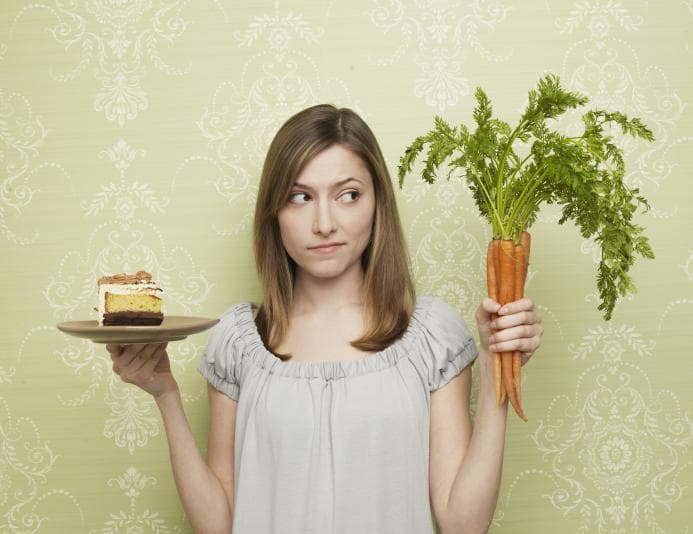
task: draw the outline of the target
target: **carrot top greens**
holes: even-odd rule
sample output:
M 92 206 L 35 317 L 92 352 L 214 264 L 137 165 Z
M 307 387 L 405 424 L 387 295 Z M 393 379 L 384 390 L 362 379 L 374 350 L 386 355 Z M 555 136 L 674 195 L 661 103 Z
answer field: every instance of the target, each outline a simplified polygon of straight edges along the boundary
M 454 172 L 462 171 L 482 216 L 491 224 L 494 238 L 519 240 L 520 233 L 535 223 L 541 203 L 562 205 L 560 224 L 572 218 L 584 238 L 594 237 L 602 251 L 596 280 L 601 302 L 598 309 L 603 311 L 605 320 L 610 320 L 617 298 L 636 289 L 628 272 L 634 263 L 636 254 L 649 258 L 655 257 L 643 227 L 630 222 L 634 213 L 641 206 L 645 212 L 651 207 L 636 187 L 630 190 L 624 182 L 625 166 L 622 149 L 615 144 L 608 128 L 617 124 L 623 134 L 652 141 L 653 133 L 637 118 L 629 119 L 624 113 L 590 109 L 582 117 L 584 130 L 581 136 L 567 136 L 550 129 L 546 122 L 587 103 L 588 97 L 562 89 L 558 76 L 548 75 L 539 80 L 536 90 L 529 90 L 527 106 L 514 130 L 508 123 L 493 117 L 491 103 L 481 87 L 475 93 L 477 104 L 472 115 L 477 126 L 473 131 L 462 123 L 454 128 L 437 115 L 434 129 L 416 139 L 406 148 L 399 165 L 400 188 L 420 153 L 427 148 L 421 177 L 430 184 L 436 181 L 438 168 L 445 163 L 448 168 L 448 180 Z

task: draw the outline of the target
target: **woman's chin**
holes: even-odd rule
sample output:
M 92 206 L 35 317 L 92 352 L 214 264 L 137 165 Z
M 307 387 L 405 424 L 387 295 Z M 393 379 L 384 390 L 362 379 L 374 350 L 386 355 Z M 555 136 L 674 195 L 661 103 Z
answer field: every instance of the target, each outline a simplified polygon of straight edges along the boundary
M 303 271 L 310 277 L 323 280 L 327 280 L 337 278 L 344 274 L 346 270 L 344 266 L 339 262 L 330 260 L 326 261 L 323 261 L 313 265 Z
M 336 268 L 321 268 L 309 271 L 308 273 L 311 277 L 323 280 L 328 280 L 338 278 L 342 273 L 343 275 L 343 270 L 335 267 Z

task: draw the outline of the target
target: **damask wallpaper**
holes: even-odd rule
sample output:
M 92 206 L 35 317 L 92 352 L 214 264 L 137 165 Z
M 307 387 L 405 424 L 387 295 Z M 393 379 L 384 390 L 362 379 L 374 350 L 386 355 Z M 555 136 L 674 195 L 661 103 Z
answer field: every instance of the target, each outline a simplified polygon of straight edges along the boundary
M 558 212 L 546 209 L 533 229 L 534 244 L 527 291 L 542 312 L 546 331 L 542 347 L 524 374 L 525 424 L 511 413 L 502 488 L 491 532 L 670 533 L 691 531 L 691 448 L 693 391 L 690 386 L 693 296 L 692 126 L 693 3 L 689 0 L 664 2 L 600 0 L 521 2 L 514 0 L 358 0 L 347 2 L 124 0 L 4 0 L 0 5 L 0 229 L 2 316 L 0 328 L 0 533 L 189 532 L 173 483 L 161 421 L 152 399 L 114 378 L 105 348 L 57 332 L 55 323 L 93 317 L 98 276 L 107 273 L 148 269 L 165 289 L 167 314 L 217 316 L 234 303 L 259 297 L 250 242 L 250 222 L 262 160 L 272 134 L 288 116 L 309 105 L 323 101 L 354 108 L 366 118 L 380 140 L 393 174 L 405 145 L 431 126 L 435 113 L 453 122 L 470 119 L 475 86 L 486 89 L 498 115 L 512 123 L 524 106 L 527 92 L 544 73 L 556 72 L 565 85 L 588 95 L 593 105 L 641 117 L 657 135 L 654 144 L 626 143 L 628 185 L 638 186 L 653 208 L 637 215 L 652 243 L 657 259 L 638 261 L 633 272 L 638 292 L 618 305 L 612 320 L 605 323 L 596 309 L 596 247 L 571 225 L 557 226 Z M 484 245 L 490 237 L 462 183 L 428 185 L 410 177 L 398 195 L 419 292 L 440 295 L 471 321 L 484 292 Z M 189 417 L 202 450 L 206 443 L 207 411 L 205 385 L 194 369 L 205 343 L 204 333 L 169 345 Z

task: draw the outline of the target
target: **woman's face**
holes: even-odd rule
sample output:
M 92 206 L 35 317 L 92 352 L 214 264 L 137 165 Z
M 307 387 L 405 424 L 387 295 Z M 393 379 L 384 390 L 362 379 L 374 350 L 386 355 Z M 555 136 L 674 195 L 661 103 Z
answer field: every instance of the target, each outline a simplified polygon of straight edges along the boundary
M 278 214 L 281 235 L 285 249 L 296 264 L 301 274 L 319 278 L 335 278 L 354 269 L 361 269 L 361 257 L 369 242 L 373 224 L 375 208 L 373 181 L 364 161 L 352 152 L 340 145 L 333 145 L 320 153 L 306 165 L 293 184 L 288 201 Z

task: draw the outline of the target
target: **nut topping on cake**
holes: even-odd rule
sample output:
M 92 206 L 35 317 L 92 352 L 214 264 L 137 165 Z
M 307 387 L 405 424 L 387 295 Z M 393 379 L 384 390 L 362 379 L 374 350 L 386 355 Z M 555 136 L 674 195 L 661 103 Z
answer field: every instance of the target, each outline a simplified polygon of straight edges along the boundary
M 133 275 L 124 273 L 101 277 L 98 281 L 98 285 L 105 284 L 131 284 L 145 282 L 143 283 L 151 282 L 152 278 L 151 274 L 145 271 L 139 271 Z

